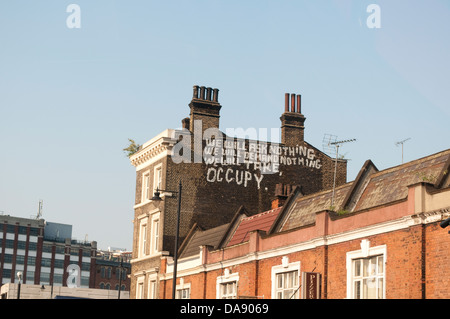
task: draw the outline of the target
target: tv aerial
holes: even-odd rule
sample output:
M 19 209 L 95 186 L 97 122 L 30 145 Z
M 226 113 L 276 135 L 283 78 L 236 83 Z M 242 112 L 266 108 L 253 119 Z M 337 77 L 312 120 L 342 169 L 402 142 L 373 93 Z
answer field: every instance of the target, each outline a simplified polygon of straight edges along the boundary
M 43 209 L 43 200 L 39 200 L 38 212 L 36 216 L 36 219 L 40 219 L 42 217 Z
M 329 151 L 327 152 L 331 153 L 331 151 L 335 151 L 335 166 L 334 170 L 333 189 L 331 207 L 334 207 L 335 191 L 336 180 L 337 168 L 337 164 L 339 153 L 339 147 L 343 144 L 353 142 L 357 140 L 355 139 L 350 139 L 337 141 L 337 136 L 329 134 L 325 134 L 323 140 L 323 144 L 324 150 Z
M 402 165 L 404 161 L 403 149 L 403 146 L 405 142 L 411 139 L 412 138 L 406 138 L 406 139 L 396 142 L 395 145 L 397 146 L 401 145 L 402 149 Z

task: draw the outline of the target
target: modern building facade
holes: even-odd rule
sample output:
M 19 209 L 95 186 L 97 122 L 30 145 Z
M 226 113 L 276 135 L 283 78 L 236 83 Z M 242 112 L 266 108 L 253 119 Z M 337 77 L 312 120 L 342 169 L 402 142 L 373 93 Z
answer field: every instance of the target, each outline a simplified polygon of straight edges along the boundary
M 47 296 L 46 290 L 51 291 L 58 287 L 65 287 L 81 289 L 90 289 L 119 290 L 125 293 L 120 296 L 127 296 L 130 289 L 130 266 L 131 253 L 123 250 L 110 249 L 106 250 L 97 250 L 97 242 L 79 241 L 72 238 L 72 225 L 49 222 L 39 218 L 23 218 L 6 215 L 0 215 L 0 285 L 19 283 L 18 272 L 21 276 L 20 283 L 26 285 L 30 290 L 30 295 Z M 45 290 L 33 289 L 33 284 L 39 288 L 52 287 Z M 99 294 L 103 296 L 108 296 L 108 294 Z
M 95 264 L 96 242 L 80 242 L 72 239 L 72 226 L 63 224 L 46 222 L 42 219 L 32 219 L 15 217 L 7 215 L 0 215 L 1 224 L 0 233 L 0 280 L 2 284 L 18 282 L 17 273 L 22 273 L 22 283 L 42 285 L 66 286 L 71 271 L 77 271 L 77 285 L 81 287 L 89 287 L 91 283 L 91 267 Z M 67 270 L 70 264 L 73 270 Z
M 370 161 L 366 161 L 355 181 L 338 186 L 335 191 L 327 190 L 308 195 L 302 195 L 298 187 L 281 206 L 276 205 L 270 210 L 250 216 L 242 209 L 236 211 L 235 219 L 228 223 L 206 231 L 194 225 L 180 248 L 176 286 L 178 298 L 206 299 L 223 298 L 304 299 L 446 299 L 450 298 L 450 286 L 446 275 L 450 272 L 448 253 L 450 246 L 450 186 L 450 149 L 414 161 L 381 171 Z M 161 260 L 159 298 L 172 298 L 173 259 L 169 255 Z
M 136 170 L 136 189 L 131 280 L 131 298 L 155 298 L 159 297 L 159 280 L 162 256 L 174 255 L 177 219 L 178 199 L 181 194 L 181 208 L 179 234 L 181 241 L 195 224 L 205 230 L 231 222 L 237 209 L 244 205 L 249 214 L 270 209 L 278 185 L 291 189 L 294 184 L 303 195 L 331 188 L 333 184 L 340 185 L 346 182 L 346 160 L 337 161 L 306 142 L 304 138 L 304 116 L 301 109 L 301 95 L 286 94 L 284 111 L 281 116 L 281 129 L 276 140 L 258 135 L 259 130 L 249 129 L 244 132 L 245 137 L 235 137 L 237 130 L 227 129 L 225 133 L 219 129 L 220 111 L 222 107 L 218 99 L 218 89 L 194 86 L 192 99 L 189 104 L 190 116 L 181 120 L 182 128 L 177 130 L 169 129 L 143 144 L 137 152 L 129 157 Z M 161 190 L 162 201 L 156 201 L 152 199 L 156 190 Z

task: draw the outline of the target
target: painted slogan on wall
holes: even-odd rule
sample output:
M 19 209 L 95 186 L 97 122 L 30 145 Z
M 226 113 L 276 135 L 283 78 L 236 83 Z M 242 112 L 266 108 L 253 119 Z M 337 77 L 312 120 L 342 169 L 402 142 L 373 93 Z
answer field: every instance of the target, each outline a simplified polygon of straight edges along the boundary
M 229 136 L 228 131 L 226 136 L 216 128 L 210 128 L 201 133 L 201 128 L 198 133 L 194 127 L 194 135 L 188 130 L 180 130 L 175 132 L 175 138 L 180 141 L 173 147 L 172 160 L 176 163 L 206 163 L 205 179 L 208 183 L 233 183 L 246 188 L 253 184 L 260 190 L 265 174 L 280 174 L 280 166 L 301 166 L 319 170 L 322 166 L 320 159 L 316 157 L 315 150 L 306 146 L 286 146 L 273 142 L 258 141 L 257 139 L 242 139 Z M 196 134 L 200 133 L 200 137 Z

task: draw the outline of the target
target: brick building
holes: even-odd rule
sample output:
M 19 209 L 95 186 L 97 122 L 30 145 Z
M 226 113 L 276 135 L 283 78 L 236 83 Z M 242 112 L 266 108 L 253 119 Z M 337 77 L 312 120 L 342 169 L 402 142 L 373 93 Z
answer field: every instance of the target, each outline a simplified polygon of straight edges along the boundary
M 17 272 L 22 273 L 21 283 L 30 287 L 37 286 L 37 291 L 43 287 L 53 286 L 47 291 L 52 291 L 57 287 L 68 287 L 68 279 L 73 270 L 77 272 L 79 281 L 69 281 L 70 284 L 75 284 L 81 289 L 97 288 L 108 290 L 118 290 L 120 283 L 121 291 L 130 291 L 130 252 L 97 250 L 97 241 L 79 241 L 72 238 L 72 225 L 49 222 L 41 218 L 24 218 L 7 215 L 0 215 L 0 271 L 0 286 L 9 283 L 14 284 L 18 283 Z M 74 265 L 80 267 L 70 269 Z
M 6 215 L 0 215 L 0 258 L 0 284 L 17 282 L 17 272 L 22 272 L 23 276 L 22 283 L 40 285 L 67 286 L 67 281 L 69 274 L 68 270 L 69 265 L 75 265 L 79 267 L 79 281 L 77 285 L 84 288 L 93 287 L 95 262 L 97 246 L 97 242 L 79 241 L 72 239 L 72 225 L 48 222 L 43 219 L 35 219 L 23 218 Z
M 129 291 L 130 285 L 130 278 L 129 276 L 131 269 L 130 261 L 131 257 L 131 252 L 126 252 L 119 250 L 97 250 L 95 269 L 95 279 L 93 288 L 96 288 L 110 290 L 119 290 L 119 286 L 121 291 Z
M 224 132 L 219 129 L 220 111 L 222 107 L 218 99 L 218 90 L 204 87 L 194 86 L 192 101 L 189 104 L 190 116 L 182 120 L 182 129 L 176 130 L 168 129 L 142 145 L 136 153 L 130 156 L 130 161 L 136 168 L 136 189 L 131 282 L 130 298 L 153 298 L 159 295 L 159 281 L 162 256 L 173 255 L 176 230 L 177 196 L 178 186 L 182 184 L 181 205 L 180 238 L 184 238 L 194 225 L 207 230 L 230 222 L 239 208 L 244 205 L 248 214 L 269 210 L 274 199 L 285 200 L 288 194 L 279 197 L 277 186 L 286 189 L 293 189 L 294 184 L 302 195 L 307 195 L 333 187 L 335 163 L 337 163 L 336 186 L 346 182 L 346 160 L 335 160 L 306 142 L 304 138 L 305 118 L 301 109 L 301 95 L 285 94 L 284 111 L 281 116 L 281 131 L 279 140 L 262 138 L 261 129 L 249 129 L 244 132 L 245 137 L 235 137 L 236 130 L 228 129 Z M 152 197 L 157 189 L 162 190 L 163 201 L 153 201 Z
M 448 252 L 450 248 L 450 233 L 444 224 L 450 222 L 450 149 L 442 152 L 388 169 L 379 171 L 370 160 L 365 163 L 355 181 L 338 186 L 334 195 L 335 211 L 330 211 L 333 191 L 327 190 L 304 196 L 298 187 L 280 208 L 276 205 L 270 210 L 249 217 L 243 209 L 236 210 L 233 221 L 206 231 L 194 225 L 180 248 L 177 278 L 177 297 L 182 298 L 202 299 L 209 298 L 263 298 L 267 299 L 290 298 L 358 299 L 373 298 L 400 299 L 450 299 L 450 287 L 447 276 L 450 271 Z M 163 257 L 160 273 L 160 298 L 171 298 L 173 263 L 172 257 Z

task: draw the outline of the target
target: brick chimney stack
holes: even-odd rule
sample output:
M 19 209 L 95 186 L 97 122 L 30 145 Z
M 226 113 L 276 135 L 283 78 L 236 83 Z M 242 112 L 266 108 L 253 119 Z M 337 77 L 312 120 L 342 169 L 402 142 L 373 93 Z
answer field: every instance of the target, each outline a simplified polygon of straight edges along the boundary
M 306 119 L 301 112 L 301 95 L 285 93 L 285 110 L 280 118 L 281 122 L 281 143 L 289 145 L 296 145 L 304 141 L 304 123 Z
M 202 120 L 202 131 L 212 127 L 219 128 L 219 124 L 220 112 L 221 106 L 218 101 L 218 96 L 219 90 L 216 88 L 213 89 L 209 87 L 195 85 L 193 88 L 193 96 L 189 106 L 191 110 L 190 115 L 190 131 L 193 131 L 194 127 L 194 120 Z
M 275 191 L 274 198 L 272 201 L 272 207 L 270 208 L 274 209 L 283 206 L 288 198 L 296 188 L 296 186 L 293 186 L 289 184 L 285 184 L 279 183 L 275 185 Z

